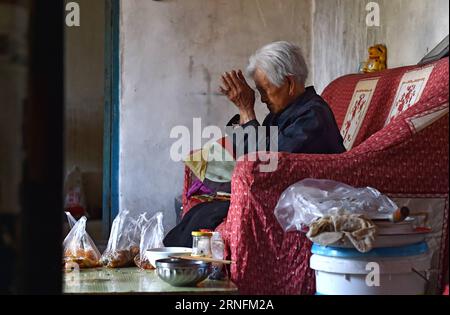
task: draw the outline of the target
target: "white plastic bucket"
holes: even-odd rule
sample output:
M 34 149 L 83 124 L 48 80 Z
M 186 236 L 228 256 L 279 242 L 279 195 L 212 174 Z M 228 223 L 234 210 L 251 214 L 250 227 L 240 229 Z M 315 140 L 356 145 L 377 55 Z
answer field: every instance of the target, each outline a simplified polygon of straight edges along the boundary
M 313 252 L 310 262 L 310 267 L 315 270 L 316 280 L 316 290 L 318 295 L 424 295 L 427 287 L 427 273 L 431 267 L 431 257 L 425 243 L 421 243 L 412 246 L 374 250 L 366 254 L 359 253 L 354 250 L 322 247 L 314 245 Z M 399 256 L 394 256 L 397 251 Z

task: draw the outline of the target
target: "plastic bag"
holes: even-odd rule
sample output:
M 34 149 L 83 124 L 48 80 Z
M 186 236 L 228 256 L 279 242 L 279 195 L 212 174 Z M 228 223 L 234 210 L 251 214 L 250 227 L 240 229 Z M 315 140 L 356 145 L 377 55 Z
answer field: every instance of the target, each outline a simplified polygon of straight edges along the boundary
M 63 245 L 64 252 L 63 259 L 66 268 L 74 264 L 81 268 L 92 268 L 99 267 L 100 263 L 99 261 L 101 256 L 94 242 L 86 231 L 86 224 L 87 218 L 83 216 L 80 220 L 77 221 L 64 240 Z
M 82 173 L 80 169 L 75 165 L 66 177 L 64 184 L 64 210 L 71 213 L 77 219 L 86 214 L 86 207 L 85 196 L 82 181 Z
M 65 212 L 66 215 L 68 220 L 69 227 L 70 231 L 76 223 L 77 221 L 71 214 L 70 212 Z
M 133 265 L 134 258 L 139 252 L 139 247 L 141 227 L 140 228 L 139 220 L 134 219 L 127 209 L 120 212 L 114 220 L 112 226 L 106 250 L 104 252 L 101 258 L 101 264 L 109 268 L 116 268 L 127 267 Z
M 359 214 L 363 214 L 370 219 L 388 219 L 390 216 L 398 207 L 392 200 L 385 196 L 375 189 L 370 187 L 362 188 L 355 188 L 345 184 L 331 180 L 315 179 L 305 179 L 294 184 L 287 188 L 282 194 L 275 208 L 274 213 L 279 223 L 286 232 L 295 230 L 304 231 L 314 221 L 319 218 L 337 211 L 344 210 L 350 213 Z
M 154 269 L 150 262 L 146 256 L 146 252 L 148 249 L 164 247 L 163 242 L 164 235 L 163 220 L 163 212 L 158 212 L 152 217 L 148 220 L 146 218 L 146 213 L 141 216 L 144 222 L 141 230 L 141 234 L 139 255 L 136 255 L 135 259 L 135 263 L 139 268 L 144 269 Z

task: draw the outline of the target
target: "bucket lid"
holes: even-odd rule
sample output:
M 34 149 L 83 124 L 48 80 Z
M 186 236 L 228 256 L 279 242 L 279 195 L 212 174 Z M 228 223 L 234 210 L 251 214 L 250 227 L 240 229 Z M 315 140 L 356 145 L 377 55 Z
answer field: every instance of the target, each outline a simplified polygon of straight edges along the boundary
M 367 253 L 362 253 L 352 248 L 344 248 L 330 247 L 322 246 L 317 244 L 313 244 L 312 249 L 312 253 L 318 255 L 330 257 L 350 258 L 363 257 L 396 257 L 415 256 L 423 254 L 428 251 L 428 246 L 426 242 L 422 242 L 414 244 L 405 246 L 397 247 L 375 248 Z

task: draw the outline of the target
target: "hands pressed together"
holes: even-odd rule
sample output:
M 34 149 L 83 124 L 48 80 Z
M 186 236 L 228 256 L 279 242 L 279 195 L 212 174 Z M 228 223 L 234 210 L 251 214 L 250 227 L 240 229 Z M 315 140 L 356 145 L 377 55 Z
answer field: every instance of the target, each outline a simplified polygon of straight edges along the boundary
M 244 124 L 256 118 L 254 110 L 255 102 L 255 92 L 247 83 L 241 70 L 237 71 L 233 70 L 222 75 L 222 86 L 220 86 L 220 92 L 227 96 L 230 101 L 233 102 L 240 112 L 240 125 Z

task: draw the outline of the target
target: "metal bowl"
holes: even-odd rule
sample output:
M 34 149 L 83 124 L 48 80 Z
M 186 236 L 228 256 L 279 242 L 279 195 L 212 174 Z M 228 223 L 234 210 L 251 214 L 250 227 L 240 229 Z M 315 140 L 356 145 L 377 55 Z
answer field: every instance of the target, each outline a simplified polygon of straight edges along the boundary
M 156 272 L 160 279 L 176 287 L 191 286 L 195 286 L 202 281 L 206 279 L 211 272 L 211 263 L 195 260 L 187 260 L 172 258 L 168 258 L 166 259 L 160 259 L 156 261 Z
M 151 265 L 156 268 L 156 261 L 162 259 L 166 259 L 170 257 L 171 256 L 178 256 L 191 255 L 192 251 L 192 248 L 180 247 L 164 247 L 160 248 L 155 248 L 147 250 L 145 254 L 146 258 L 150 261 Z

